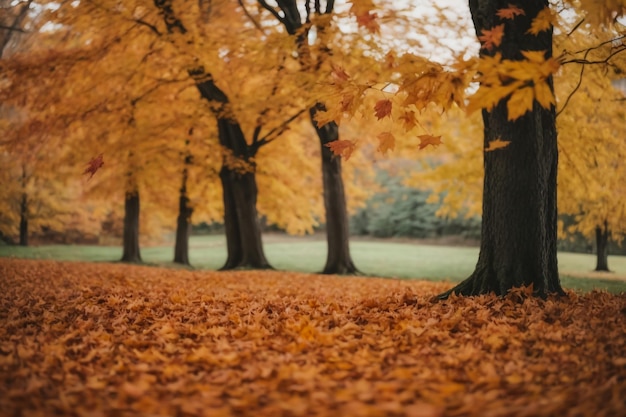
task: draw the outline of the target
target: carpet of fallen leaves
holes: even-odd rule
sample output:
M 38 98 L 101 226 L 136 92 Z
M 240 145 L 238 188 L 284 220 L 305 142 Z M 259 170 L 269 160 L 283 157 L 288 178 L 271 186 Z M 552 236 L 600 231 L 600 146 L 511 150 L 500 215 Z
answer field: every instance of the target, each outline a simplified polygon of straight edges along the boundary
M 0 259 L 0 416 L 88 415 L 93 416 L 390 416 L 626 416 L 626 296 L 597 292 L 545 300 L 535 299 L 521 289 L 504 298 L 489 296 L 434 302 L 432 296 L 450 287 L 445 283 L 323 276 L 274 271 L 202 272 L 119 265 Z

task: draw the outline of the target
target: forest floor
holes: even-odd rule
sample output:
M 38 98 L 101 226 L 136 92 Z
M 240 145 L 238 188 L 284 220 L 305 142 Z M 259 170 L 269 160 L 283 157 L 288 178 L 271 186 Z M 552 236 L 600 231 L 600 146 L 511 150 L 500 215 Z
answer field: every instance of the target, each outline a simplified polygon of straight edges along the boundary
M 617 416 L 626 414 L 626 296 L 594 291 L 584 294 L 569 291 L 566 297 L 538 299 L 522 288 L 506 296 L 454 297 L 446 301 L 435 301 L 433 296 L 449 288 L 451 283 L 334 276 L 272 271 L 217 272 L 180 270 L 118 264 L 0 258 L 0 409 L 3 416 L 305 416 L 378 416 L 383 417 L 504 416 Z

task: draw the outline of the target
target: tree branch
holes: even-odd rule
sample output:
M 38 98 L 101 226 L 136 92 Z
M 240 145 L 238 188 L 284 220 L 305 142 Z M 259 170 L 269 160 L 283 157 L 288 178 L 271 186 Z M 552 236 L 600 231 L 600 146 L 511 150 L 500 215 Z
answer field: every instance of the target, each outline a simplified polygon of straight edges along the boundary
M 284 25 L 286 26 L 286 19 L 280 16 L 279 12 L 273 7 L 268 4 L 265 0 L 258 0 L 259 4 L 268 11 L 278 20 Z
M 250 14 L 245 5 L 243 1 L 244 0 L 238 0 L 238 2 L 242 8 L 245 14 L 253 24 L 261 33 L 265 34 L 265 32 L 259 22 Z

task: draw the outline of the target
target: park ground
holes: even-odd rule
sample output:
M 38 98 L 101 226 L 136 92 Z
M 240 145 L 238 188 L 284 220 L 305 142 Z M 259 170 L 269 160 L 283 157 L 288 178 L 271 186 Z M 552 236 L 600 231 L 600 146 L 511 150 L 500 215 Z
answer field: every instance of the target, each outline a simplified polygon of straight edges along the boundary
M 432 417 L 453 416 L 617 416 L 626 414 L 626 295 L 601 291 L 581 292 L 569 291 L 565 297 L 537 299 L 523 288 L 501 298 L 486 296 L 435 301 L 434 296 L 452 286 L 450 282 L 330 276 L 292 272 L 268 271 L 217 272 L 105 263 L 0 258 L 0 414 L 8 416 L 382 416 Z
M 381 239 L 356 237 L 351 240 L 351 252 L 356 265 L 364 275 L 380 277 L 458 282 L 470 275 L 478 257 L 476 242 L 450 237 L 439 239 Z M 580 291 L 605 290 L 615 293 L 626 292 L 626 256 L 609 256 L 609 266 L 613 272 L 594 272 L 595 255 L 560 252 L 559 265 L 563 287 Z M 278 270 L 302 272 L 317 272 L 322 270 L 326 257 L 326 245 L 325 236 L 321 234 L 300 237 L 281 234 L 265 234 L 263 238 L 265 250 L 270 263 Z M 121 258 L 122 251 L 120 246 L 48 245 L 30 247 L 0 246 L 0 257 L 10 257 L 98 262 L 115 262 Z M 191 236 L 189 255 L 191 264 L 197 269 L 217 270 L 221 267 L 226 258 L 225 238 L 221 235 Z M 171 261 L 173 257 L 173 242 L 142 248 L 142 259 L 149 265 L 176 267 Z

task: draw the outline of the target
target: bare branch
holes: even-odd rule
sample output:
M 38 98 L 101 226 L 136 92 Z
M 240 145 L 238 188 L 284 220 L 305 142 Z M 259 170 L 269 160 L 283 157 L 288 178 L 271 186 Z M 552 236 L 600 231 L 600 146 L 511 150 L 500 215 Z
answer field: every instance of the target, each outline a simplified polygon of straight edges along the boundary
M 259 4 L 268 11 L 278 20 L 284 25 L 287 25 L 286 20 L 286 19 L 282 17 L 278 11 L 273 7 L 268 4 L 265 0 L 258 0 Z
M 250 14 L 245 5 L 243 1 L 244 0 L 238 0 L 238 2 L 242 8 L 244 12 L 249 19 L 254 25 L 261 33 L 265 34 L 265 32 L 259 22 Z

